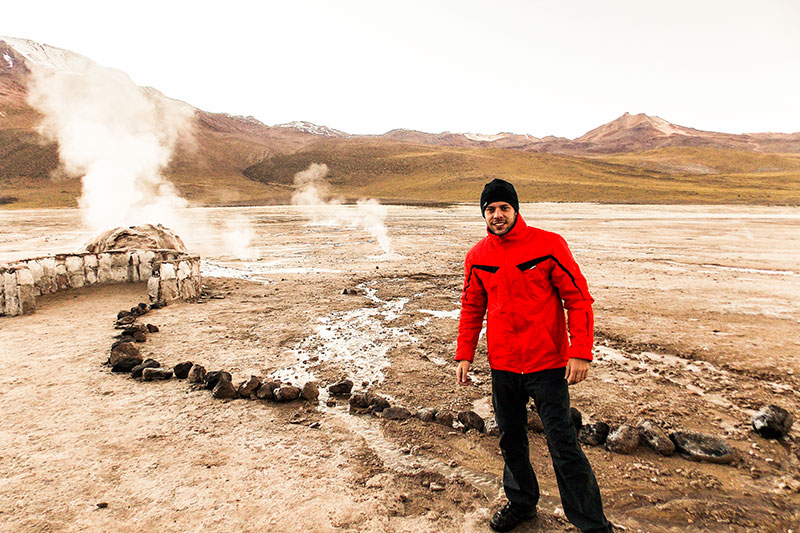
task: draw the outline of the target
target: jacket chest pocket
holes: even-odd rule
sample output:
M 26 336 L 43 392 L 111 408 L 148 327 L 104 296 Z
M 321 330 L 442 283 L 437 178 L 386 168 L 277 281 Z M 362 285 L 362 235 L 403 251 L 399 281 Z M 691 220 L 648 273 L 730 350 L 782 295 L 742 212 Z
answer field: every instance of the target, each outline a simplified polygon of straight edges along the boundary
M 531 261 L 517 266 L 519 278 L 527 293 L 528 297 L 535 300 L 539 300 L 545 298 L 551 294 L 553 290 L 551 278 L 552 262 L 546 260 L 536 261 Z

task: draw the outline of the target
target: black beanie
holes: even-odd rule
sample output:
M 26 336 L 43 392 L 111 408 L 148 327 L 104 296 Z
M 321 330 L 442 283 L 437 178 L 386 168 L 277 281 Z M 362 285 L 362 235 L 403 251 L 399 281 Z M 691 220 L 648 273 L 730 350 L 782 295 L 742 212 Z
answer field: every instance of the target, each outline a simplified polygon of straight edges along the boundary
M 494 202 L 501 201 L 506 202 L 512 206 L 516 212 L 519 212 L 519 203 L 516 191 L 512 184 L 504 180 L 497 178 L 486 184 L 481 195 L 480 202 L 482 216 L 487 206 Z

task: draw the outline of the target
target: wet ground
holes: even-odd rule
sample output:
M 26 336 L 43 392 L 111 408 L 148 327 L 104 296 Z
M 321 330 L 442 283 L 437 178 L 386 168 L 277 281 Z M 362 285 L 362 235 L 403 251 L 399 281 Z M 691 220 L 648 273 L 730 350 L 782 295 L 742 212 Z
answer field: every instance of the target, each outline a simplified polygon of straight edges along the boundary
M 487 531 L 486 519 L 497 505 L 502 464 L 495 438 L 410 420 L 398 422 L 348 414 L 346 402 L 315 407 L 243 401 L 220 402 L 182 382 L 140 383 L 110 373 L 100 365 L 111 342 L 115 312 L 143 299 L 143 287 L 88 288 L 41 299 L 36 315 L 0 319 L 1 408 L 6 422 L 0 433 L 4 490 L 0 492 L 0 527 L 21 530 L 184 530 L 435 531 Z M 750 431 L 749 418 L 762 406 L 772 402 L 798 414 L 800 358 L 800 210 L 788 208 L 602 206 L 539 204 L 521 207 L 528 224 L 563 234 L 582 268 L 596 301 L 596 359 L 588 381 L 571 388 L 573 403 L 587 420 L 621 424 L 652 418 L 667 429 L 696 430 L 725 438 L 739 453 L 734 465 L 713 465 L 660 456 L 645 448 L 627 456 L 587 446 L 611 520 L 631 531 L 787 531 L 800 521 L 800 448 L 796 428 L 785 442 L 765 441 Z M 142 346 L 165 365 L 188 359 L 231 372 L 237 382 L 251 375 L 276 376 L 301 384 L 311 378 L 324 386 L 344 377 L 405 407 L 471 408 L 488 415 L 490 386 L 484 343 L 480 345 L 471 388 L 454 384 L 453 358 L 463 255 L 485 232 L 475 206 L 444 209 L 389 207 L 386 222 L 394 250 L 387 255 L 364 230 L 326 223 L 335 218 L 284 207 L 189 211 L 195 227 L 222 228 L 234 216 L 250 220 L 256 236 L 250 260 L 235 260 L 216 230 L 184 235 L 189 248 L 203 253 L 207 293 L 204 303 L 171 305 L 146 317 L 162 329 Z M 68 211 L 0 212 L 0 261 L 72 250 L 87 239 L 77 212 Z M 563 517 L 543 436 L 532 432 L 532 459 L 543 489 L 539 522 L 520 531 L 570 531 Z

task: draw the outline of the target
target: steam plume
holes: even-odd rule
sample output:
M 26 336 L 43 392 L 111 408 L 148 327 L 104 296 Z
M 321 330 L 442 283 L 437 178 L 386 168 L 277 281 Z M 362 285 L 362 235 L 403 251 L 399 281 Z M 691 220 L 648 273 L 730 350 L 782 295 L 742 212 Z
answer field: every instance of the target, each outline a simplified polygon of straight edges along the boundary
M 386 255 L 392 254 L 392 245 L 385 226 L 386 208 L 374 199 L 362 199 L 357 202 L 355 214 L 340 212 L 336 212 L 322 223 L 333 225 L 356 227 L 368 232 L 376 241 Z M 299 206 L 320 205 L 342 205 L 342 199 L 330 197 L 328 184 L 325 180 L 329 170 L 326 164 L 313 163 L 305 170 L 294 175 L 294 184 L 296 189 L 292 197 L 292 203 Z M 319 217 L 315 213 L 314 218 L 314 223 L 321 223 Z

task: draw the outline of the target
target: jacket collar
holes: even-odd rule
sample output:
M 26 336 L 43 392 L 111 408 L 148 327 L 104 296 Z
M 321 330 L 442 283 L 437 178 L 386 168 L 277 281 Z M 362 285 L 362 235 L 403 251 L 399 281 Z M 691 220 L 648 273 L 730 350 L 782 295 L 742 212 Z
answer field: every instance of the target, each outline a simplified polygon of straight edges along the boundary
M 522 238 L 528 226 L 527 225 L 521 215 L 522 214 L 517 213 L 516 221 L 511 230 L 502 236 L 498 236 L 493 233 L 486 227 L 489 238 L 493 242 L 503 244 L 516 241 Z

